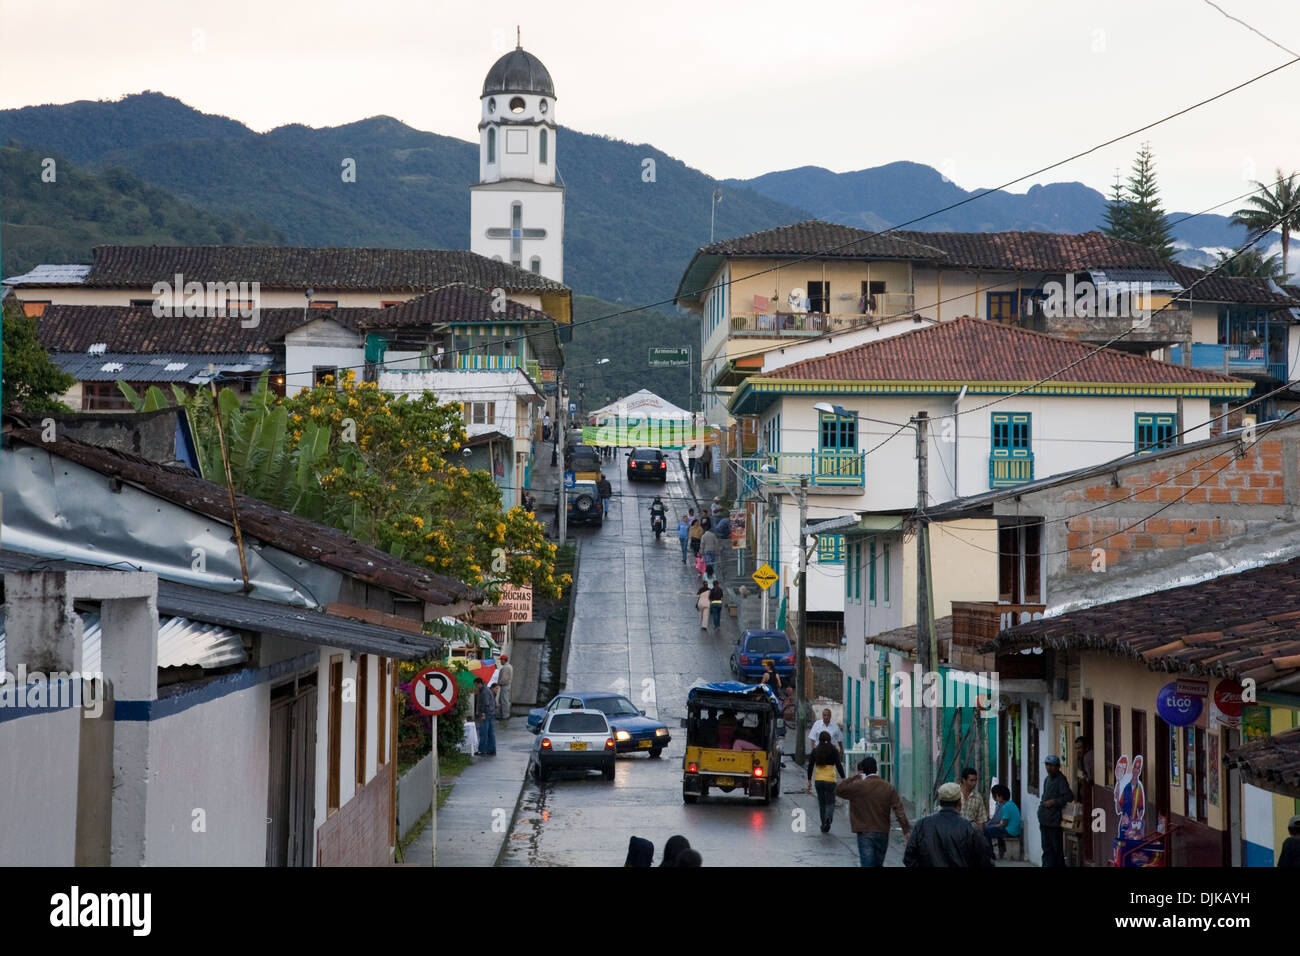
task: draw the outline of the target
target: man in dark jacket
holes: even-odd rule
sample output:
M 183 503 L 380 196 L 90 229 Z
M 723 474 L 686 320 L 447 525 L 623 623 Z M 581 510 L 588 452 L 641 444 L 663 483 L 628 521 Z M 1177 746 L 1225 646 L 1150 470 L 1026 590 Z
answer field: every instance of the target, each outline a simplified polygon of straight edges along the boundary
M 1042 840 L 1042 865 L 1044 867 L 1065 867 L 1063 844 L 1062 811 L 1073 799 L 1073 793 L 1060 768 L 1061 764 L 1058 755 L 1050 754 L 1043 760 L 1047 771 L 1038 809 L 1038 817 Z
M 950 782 L 940 786 L 938 791 L 939 811 L 919 821 L 913 829 L 904 852 L 904 866 L 917 868 L 949 867 L 989 868 L 994 866 L 991 843 L 960 812 L 962 797 L 960 785 Z

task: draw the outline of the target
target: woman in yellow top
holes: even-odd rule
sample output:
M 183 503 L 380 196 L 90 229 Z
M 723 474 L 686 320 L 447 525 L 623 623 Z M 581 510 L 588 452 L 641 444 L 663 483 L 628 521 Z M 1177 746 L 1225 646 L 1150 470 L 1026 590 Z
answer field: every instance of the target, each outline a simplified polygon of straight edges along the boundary
M 817 745 L 814 749 L 807 764 L 809 785 L 808 792 L 812 792 L 812 787 L 815 780 L 821 823 L 821 833 L 829 832 L 833 818 L 835 803 L 835 790 L 837 778 L 843 779 L 845 774 L 838 749 L 834 746 L 830 733 L 823 731 L 819 736 Z

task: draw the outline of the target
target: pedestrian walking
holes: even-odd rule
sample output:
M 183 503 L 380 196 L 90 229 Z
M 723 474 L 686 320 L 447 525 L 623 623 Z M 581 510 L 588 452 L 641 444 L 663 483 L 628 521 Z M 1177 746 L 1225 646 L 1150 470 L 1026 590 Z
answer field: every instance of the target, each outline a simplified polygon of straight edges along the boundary
M 482 755 L 496 755 L 496 746 L 494 727 L 494 720 L 497 710 L 497 703 L 493 689 L 486 686 L 481 678 L 476 678 L 474 686 L 476 694 L 475 713 L 475 720 L 478 725 L 479 747 L 478 753 Z
M 705 530 L 702 520 L 696 519 L 692 524 L 689 530 L 688 534 L 692 556 L 698 556 L 700 552 L 700 542 Z
M 602 473 L 597 482 L 597 491 L 601 501 L 602 507 L 602 514 L 608 514 L 608 506 L 612 496 L 612 485 Z
M 682 516 L 679 520 L 677 528 L 677 533 L 682 555 L 682 563 L 685 564 L 687 560 L 687 556 L 689 539 L 690 524 L 686 516 Z
M 664 847 L 663 858 L 660 867 L 678 867 L 681 853 L 691 849 L 689 842 L 684 836 L 674 835 L 667 840 Z
M 710 621 L 712 629 L 716 632 L 720 629 L 721 616 L 723 607 L 724 595 L 723 589 L 717 580 L 713 579 L 711 588 L 709 592 L 710 606 Z
M 710 603 L 710 588 L 707 583 L 702 582 L 697 592 L 696 607 L 700 611 L 701 629 L 707 629 L 708 625 L 708 618 Z
M 703 553 L 706 566 L 711 574 L 716 563 L 719 544 L 718 538 L 711 526 L 701 534 L 700 548 Z
M 503 729 L 507 727 L 511 714 L 511 690 L 513 678 L 513 666 L 509 661 L 509 655 L 502 653 L 500 657 L 501 665 L 497 672 L 497 705 L 498 713 Z
M 1042 866 L 1056 868 L 1065 866 L 1063 842 L 1062 812 L 1065 806 L 1073 800 L 1073 793 L 1060 768 L 1060 758 L 1055 754 L 1049 754 L 1044 760 L 1047 776 L 1043 783 L 1043 788 L 1038 809 L 1038 818 L 1042 841 Z
M 712 454 L 712 447 L 706 444 L 700 457 L 700 466 L 703 478 L 707 479 L 711 478 Z
M 543 434 L 543 441 L 546 442 L 551 440 L 552 427 L 552 420 L 549 413 L 545 413 L 542 420 Z
M 687 457 L 688 475 L 693 478 L 696 474 L 698 462 L 698 458 L 694 448 L 688 448 L 686 453 Z
M 962 770 L 960 787 L 962 793 L 961 814 L 981 831 L 989 819 L 986 798 L 977 790 L 978 774 L 974 768 L 967 767 Z
M 776 672 L 773 664 L 765 660 L 763 664 L 764 669 L 762 674 L 759 679 L 759 684 L 767 684 L 779 702 L 783 699 L 785 690 L 780 677 Z
M 840 754 L 832 742 L 830 734 L 824 731 L 820 735 L 817 745 L 813 750 L 807 765 L 808 785 L 807 792 L 811 793 L 815 783 L 822 833 L 829 832 L 832 824 L 835 804 L 836 780 L 846 777 Z
M 904 839 L 908 838 L 911 828 L 896 788 L 878 775 L 878 766 L 875 758 L 868 756 L 859 761 L 857 775 L 839 783 L 834 790 L 835 796 L 845 798 L 849 804 L 851 830 L 856 834 L 861 867 L 883 867 L 888 849 L 891 812 L 898 821 L 903 833 Z
M 710 517 L 712 525 L 716 525 L 723 515 L 724 511 L 720 497 L 715 497 L 710 506 Z
M 813 724 L 808 734 L 808 742 L 810 750 L 815 747 L 822 732 L 828 732 L 831 736 L 832 740 L 842 757 L 844 753 L 843 742 L 843 734 L 840 727 L 832 718 L 832 711 L 828 708 L 824 708 L 820 719 Z
M 975 829 L 961 814 L 962 790 L 958 783 L 946 782 L 938 788 L 939 811 L 919 821 L 907 842 L 904 855 L 904 866 L 911 868 L 953 867 L 986 868 L 994 866 L 991 845 L 980 830 Z

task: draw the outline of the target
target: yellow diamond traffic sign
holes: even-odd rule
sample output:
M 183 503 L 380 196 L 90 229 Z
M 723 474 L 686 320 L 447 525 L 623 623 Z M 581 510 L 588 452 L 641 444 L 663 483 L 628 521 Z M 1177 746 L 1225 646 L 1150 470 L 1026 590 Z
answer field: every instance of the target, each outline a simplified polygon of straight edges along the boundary
M 779 579 L 779 575 L 766 563 L 756 570 L 752 576 L 754 581 L 764 590 L 766 590 Z

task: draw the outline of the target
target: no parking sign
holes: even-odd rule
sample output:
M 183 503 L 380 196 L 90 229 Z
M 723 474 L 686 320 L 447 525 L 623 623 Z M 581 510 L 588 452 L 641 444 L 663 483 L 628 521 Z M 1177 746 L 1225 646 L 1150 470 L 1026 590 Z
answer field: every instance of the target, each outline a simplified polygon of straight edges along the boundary
M 457 697 L 456 681 L 450 671 L 436 667 L 429 667 L 418 673 L 411 685 L 411 698 L 414 707 L 423 714 L 435 717 L 448 712 L 454 707 Z

